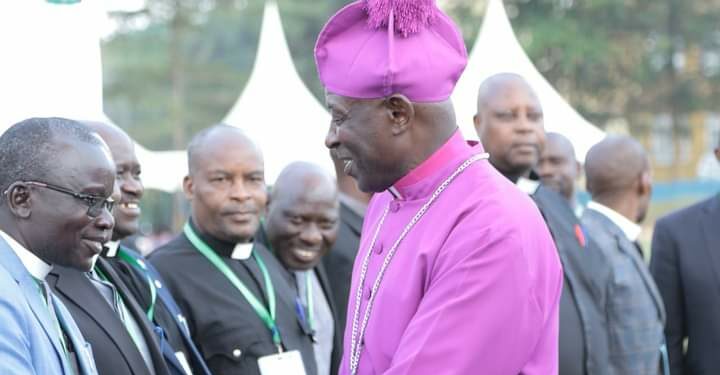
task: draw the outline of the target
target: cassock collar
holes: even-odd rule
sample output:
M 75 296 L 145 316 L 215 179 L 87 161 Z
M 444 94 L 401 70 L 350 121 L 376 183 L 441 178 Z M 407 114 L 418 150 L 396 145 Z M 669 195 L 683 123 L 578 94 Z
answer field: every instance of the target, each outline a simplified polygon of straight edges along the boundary
M 214 250 L 218 255 L 234 259 L 243 260 L 249 258 L 252 253 L 253 242 L 243 243 L 232 243 L 221 240 L 207 234 L 203 232 L 194 224 L 192 219 L 189 219 L 189 224 L 198 237 Z
M 484 152 L 482 147 L 478 141 L 466 141 L 458 128 L 443 146 L 438 149 L 427 159 L 399 180 L 388 189 L 395 199 L 402 200 L 410 200 L 422 198 L 432 193 L 445 178 L 471 155 Z
M 52 269 L 52 265 L 46 263 L 29 250 L 22 245 L 4 231 L 0 230 L 0 236 L 6 241 L 9 246 L 18 257 L 23 265 L 34 278 L 38 280 L 44 280 Z
M 621 229 L 621 230 L 630 241 L 633 242 L 637 241 L 642 230 L 641 226 L 633 222 L 621 214 L 610 208 L 594 201 L 590 201 L 587 205 L 586 209 L 591 209 L 598 212 L 606 217 Z

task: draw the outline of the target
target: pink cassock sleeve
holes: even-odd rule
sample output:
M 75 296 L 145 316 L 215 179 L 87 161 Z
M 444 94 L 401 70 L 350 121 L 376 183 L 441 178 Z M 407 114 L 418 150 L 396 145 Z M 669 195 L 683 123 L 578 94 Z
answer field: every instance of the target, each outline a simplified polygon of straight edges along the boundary
M 431 270 L 423 299 L 401 339 L 400 344 L 385 375 L 552 375 L 558 372 L 558 306 L 562 283 L 562 273 L 549 234 L 544 230 L 501 229 L 497 226 L 473 233 L 457 233 L 449 237 Z

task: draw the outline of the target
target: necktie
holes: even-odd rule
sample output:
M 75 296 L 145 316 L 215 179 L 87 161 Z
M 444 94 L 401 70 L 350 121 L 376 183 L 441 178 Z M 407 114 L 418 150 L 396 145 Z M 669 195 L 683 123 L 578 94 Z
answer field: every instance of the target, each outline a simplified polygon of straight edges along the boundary
M 130 311 L 125 304 L 122 297 L 119 292 L 100 268 L 96 266 L 93 271 L 89 273 L 90 277 L 95 283 L 100 285 L 102 289 L 100 292 L 105 295 L 105 298 L 117 315 L 143 358 L 149 370 L 153 373 L 154 365 L 147 345 L 142 337 L 142 332 L 137 324 L 130 315 Z

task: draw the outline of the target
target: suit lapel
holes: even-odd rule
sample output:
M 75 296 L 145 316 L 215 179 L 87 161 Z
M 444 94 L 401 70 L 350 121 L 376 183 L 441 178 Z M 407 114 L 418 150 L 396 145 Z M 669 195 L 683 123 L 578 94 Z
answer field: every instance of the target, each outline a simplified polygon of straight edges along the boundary
M 718 283 L 720 284 L 720 244 L 720 217 L 720 195 L 709 201 L 709 202 L 705 207 L 703 216 L 698 224 L 702 227 L 703 237 L 705 243 L 704 247 L 712 261 Z
M 39 322 L 53 346 L 65 372 L 69 371 L 68 364 L 64 357 L 64 350 L 59 338 L 59 333 L 56 326 L 53 322 L 47 306 L 43 300 L 38 284 L 29 273 L 15 253 L 4 240 L 0 237 L 0 262 L 4 267 L 13 277 L 18 284 L 31 310 Z
M 140 328 L 142 332 L 148 348 L 150 352 L 155 369 L 155 374 L 164 374 L 168 372 L 164 367 L 164 361 L 162 352 L 158 344 L 159 339 L 149 321 L 145 312 L 138 304 L 129 290 L 105 259 L 99 257 L 98 265 L 107 276 L 112 284 L 115 286 L 122 297 L 125 305 L 130 312 Z
M 662 298 L 650 274 L 647 266 L 644 262 L 636 247 L 625 235 L 618 227 L 603 215 L 600 215 L 607 221 L 607 225 L 611 226 L 613 234 L 617 242 L 617 245 L 619 249 L 632 259 L 632 261 L 646 288 L 650 293 L 655 304 L 662 322 L 664 323 L 666 319 L 664 306 Z
M 340 217 L 356 235 L 360 234 L 362 230 L 363 221 L 363 217 L 359 215 L 354 211 L 348 207 L 344 204 L 341 204 L 341 213 Z
M 102 329 L 115 346 L 133 372 L 139 374 L 146 373 L 143 359 L 118 315 L 106 301 L 85 274 L 71 270 L 64 270 L 60 273 L 50 272 L 57 277 L 56 287 L 57 293 L 65 296 L 67 300 L 81 310 Z
M 321 261 L 314 269 L 324 293 L 325 298 L 329 306 L 334 317 L 336 316 L 336 308 L 332 296 L 332 292 L 330 289 L 330 285 L 326 271 L 324 266 Z
M 97 374 L 97 369 L 96 369 L 92 353 L 70 314 L 62 303 L 59 298 L 55 297 L 53 300 L 55 309 L 59 322 L 68 338 L 71 342 L 72 346 L 75 350 L 75 354 L 79 365 L 80 374 L 87 375 Z

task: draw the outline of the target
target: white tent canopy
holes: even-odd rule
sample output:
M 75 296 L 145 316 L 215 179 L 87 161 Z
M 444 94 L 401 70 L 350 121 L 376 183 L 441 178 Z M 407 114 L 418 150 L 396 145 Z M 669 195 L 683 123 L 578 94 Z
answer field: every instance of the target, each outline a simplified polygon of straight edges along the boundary
M 0 98 L 5 105 L 0 113 L 0 132 L 13 123 L 32 116 L 58 116 L 81 119 L 108 121 L 102 109 L 102 72 L 99 40 L 107 15 L 100 2 L 87 1 L 72 5 L 54 5 L 42 0 L 23 0 L 4 7 L 0 15 L 0 43 L 5 51 L 0 74 Z M 243 128 L 264 150 L 267 182 L 273 182 L 283 167 L 294 160 L 308 161 L 322 165 L 329 171 L 334 170 L 323 142 L 331 117 L 304 85 L 293 64 L 275 1 L 268 0 L 264 14 L 258 53 L 248 84 L 225 119 L 228 124 Z M 460 81 L 453 96 L 462 130 L 466 137 L 476 138 L 471 119 L 475 111 L 476 90 L 483 79 L 497 72 L 515 72 L 525 76 L 541 98 L 546 115 L 546 129 L 567 135 L 576 147 L 578 157 L 582 158 L 590 146 L 602 138 L 603 133 L 580 117 L 536 70 L 516 39 L 501 0 L 490 0 L 485 18 L 465 72 Z M 188 168 L 184 150 L 156 152 L 137 146 L 138 156 L 143 166 L 145 187 L 169 191 L 177 190 Z
M 266 2 L 256 60 L 249 80 L 239 99 L 224 119 L 225 123 L 241 128 L 256 142 L 264 153 L 266 180 L 270 183 L 274 181 L 285 166 L 291 162 L 301 160 L 318 164 L 326 168 L 330 174 L 334 172 L 328 150 L 323 144 L 330 121 L 330 115 L 315 98 L 302 81 L 295 68 L 284 33 L 277 4 L 273 0 Z
M 583 160 L 589 148 L 604 137 L 604 133 L 581 117 L 554 89 L 537 70 L 523 49 L 516 37 L 505 9 L 501 0 L 489 0 L 487 10 L 475 44 L 470 53 L 468 64 L 456 87 L 452 97 L 456 110 L 458 122 L 465 137 L 477 139 L 472 120 L 476 110 L 477 95 L 480 84 L 487 78 L 498 73 L 515 73 L 525 77 L 540 99 L 544 114 L 546 131 L 560 133 L 569 138 L 575 148 L 577 159 Z
M 102 77 L 99 35 L 104 14 L 104 10 L 97 1 L 87 1 L 73 5 L 60 5 L 50 4 L 43 0 L 21 0 L 3 4 L 0 13 L 0 45 L 3 51 L 0 67 L 0 100 L 3 104 L 0 113 L 0 133 L 14 123 L 30 117 L 65 117 L 87 119 L 97 119 L 102 117 Z

